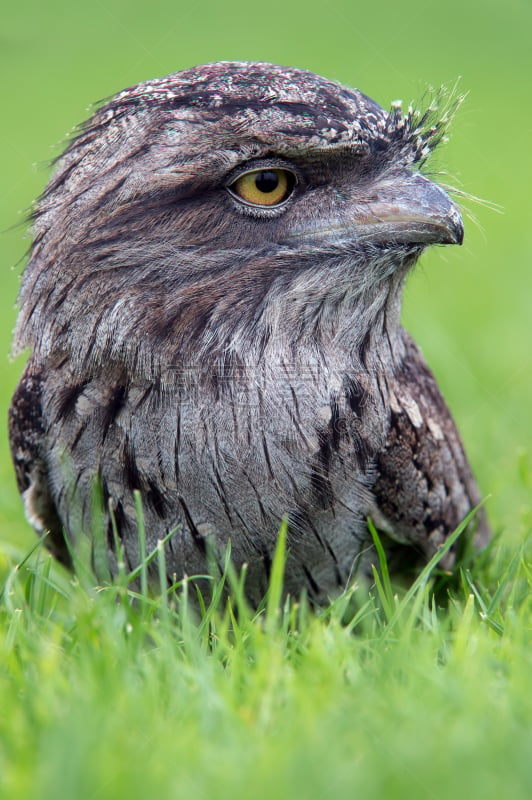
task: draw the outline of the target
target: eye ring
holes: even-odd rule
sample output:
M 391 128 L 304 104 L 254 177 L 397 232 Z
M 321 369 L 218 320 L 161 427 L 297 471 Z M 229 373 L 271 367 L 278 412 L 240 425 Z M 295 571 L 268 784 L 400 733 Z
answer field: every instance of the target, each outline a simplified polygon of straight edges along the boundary
M 239 201 L 245 205 L 257 208 L 276 208 L 284 204 L 292 194 L 297 181 L 296 175 L 292 171 L 285 168 L 273 167 L 264 167 L 259 169 L 249 170 L 238 175 L 226 189 Z

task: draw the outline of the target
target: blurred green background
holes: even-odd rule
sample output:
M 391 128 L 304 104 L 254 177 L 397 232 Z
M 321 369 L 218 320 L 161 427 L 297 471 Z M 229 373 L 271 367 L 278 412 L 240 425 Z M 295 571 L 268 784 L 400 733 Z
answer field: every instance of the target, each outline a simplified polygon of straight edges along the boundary
M 88 3 L 26 0 L 4 6 L 0 26 L 2 190 L 0 194 L 0 360 L 1 366 L 0 539 L 25 547 L 33 537 L 24 520 L 8 454 L 5 419 L 10 396 L 24 362 L 8 359 L 18 282 L 29 243 L 24 216 L 49 176 L 49 160 L 60 151 L 70 129 L 88 115 L 90 104 L 134 83 L 199 63 L 223 59 L 265 60 L 307 68 L 363 90 L 386 107 L 397 97 L 408 103 L 421 97 L 429 85 L 452 84 L 460 77 L 460 89 L 469 94 L 454 123 L 450 142 L 439 154 L 433 168 L 447 171 L 442 180 L 501 207 L 500 211 L 467 200 L 466 241 L 462 248 L 435 249 L 425 255 L 406 289 L 404 322 L 421 344 L 455 414 L 484 492 L 493 495 L 488 505 L 495 528 L 517 538 L 530 508 L 527 461 L 530 457 L 532 283 L 530 213 L 532 108 L 531 104 L 532 62 L 530 39 L 532 8 L 531 0 L 404 0 L 400 2 L 286 2 L 253 3 L 240 1 L 184 3 L 179 0 L 93 0 Z

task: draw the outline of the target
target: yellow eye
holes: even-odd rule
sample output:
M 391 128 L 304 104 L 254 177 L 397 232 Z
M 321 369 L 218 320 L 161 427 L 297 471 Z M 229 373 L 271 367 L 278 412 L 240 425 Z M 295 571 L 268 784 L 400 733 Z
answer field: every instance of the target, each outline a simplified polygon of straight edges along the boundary
M 272 206 L 280 204 L 289 197 L 295 184 L 295 177 L 293 173 L 284 169 L 263 169 L 248 172 L 242 175 L 229 187 L 233 194 L 248 204 L 259 206 Z

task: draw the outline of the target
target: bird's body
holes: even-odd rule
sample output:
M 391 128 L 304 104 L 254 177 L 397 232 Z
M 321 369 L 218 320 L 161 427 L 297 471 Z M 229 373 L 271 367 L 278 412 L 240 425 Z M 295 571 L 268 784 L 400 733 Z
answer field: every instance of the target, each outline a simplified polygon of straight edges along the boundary
M 16 343 L 33 351 L 10 410 L 12 450 L 28 517 L 37 530 L 50 530 L 49 547 L 67 559 L 62 530 L 71 540 L 94 527 L 94 486 L 101 488 L 111 565 L 114 558 L 113 517 L 130 566 L 139 560 L 134 490 L 141 492 L 149 547 L 175 528 L 165 553 L 169 577 L 205 573 L 208 549 L 221 553 L 230 539 L 233 561 L 248 564 L 247 591 L 257 603 L 265 589 L 281 519 L 289 518 L 286 590 L 297 594 L 303 587 L 320 603 L 347 584 L 357 566 L 365 570 L 374 559 L 366 518 L 371 517 L 393 550 L 412 552 L 411 562 L 429 557 L 480 500 L 456 428 L 419 350 L 400 326 L 401 292 L 406 275 L 426 244 L 461 242 L 461 216 L 446 194 L 419 173 L 419 166 L 441 134 L 441 126 L 425 127 L 396 112 L 388 114 L 367 97 L 305 72 L 262 64 L 222 63 L 201 67 L 125 90 L 98 111 L 66 151 L 36 211 L 32 255 L 24 276 Z M 476 541 L 486 540 L 487 527 L 481 518 Z

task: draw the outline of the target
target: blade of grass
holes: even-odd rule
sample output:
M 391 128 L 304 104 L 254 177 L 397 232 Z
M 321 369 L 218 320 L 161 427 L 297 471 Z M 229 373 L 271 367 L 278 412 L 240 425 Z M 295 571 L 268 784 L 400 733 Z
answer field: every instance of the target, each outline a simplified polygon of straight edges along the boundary
M 286 563 L 286 542 L 288 525 L 288 521 L 284 519 L 280 527 L 274 554 L 266 603 L 266 630 L 273 632 L 277 627 L 280 607 L 283 591 L 284 575 Z
M 92 541 L 92 559 L 93 571 L 97 578 L 99 583 L 109 584 L 111 580 L 111 572 L 109 564 L 109 552 L 105 528 L 105 524 L 103 494 L 101 479 L 98 479 L 94 485 L 92 495 L 92 523 L 91 527 Z
M 39 575 L 39 582 L 35 610 L 40 617 L 44 617 L 46 613 L 47 604 L 49 589 L 49 578 L 51 570 L 51 565 L 52 557 L 49 555 L 43 562 L 42 568 Z
M 386 556 L 380 537 L 371 519 L 367 518 L 367 525 L 372 537 L 375 548 L 377 552 L 382 581 L 373 566 L 374 576 L 379 594 L 381 598 L 386 616 L 389 620 L 393 613 L 396 603 L 391 583 Z
M 432 557 L 413 583 L 399 603 L 396 606 L 395 611 L 392 616 L 383 632 L 383 636 L 388 635 L 401 617 L 415 595 L 428 581 L 435 567 L 451 548 L 467 527 L 483 503 L 482 502 L 469 513 Z
M 118 585 L 124 588 L 127 586 L 128 581 L 125 566 L 124 546 L 119 534 L 112 499 L 109 500 L 108 510 L 113 536 L 117 568 L 117 574 L 115 580 Z
M 157 545 L 143 560 L 141 563 L 127 574 L 127 582 L 130 583 L 132 582 L 142 575 L 143 567 L 145 571 L 148 565 L 157 558 L 158 550 Z M 161 540 L 163 546 L 171 539 L 175 532 L 175 528 L 165 536 Z M 203 576 L 194 576 L 198 578 Z M 179 585 L 180 581 L 177 582 Z
M 521 552 L 515 554 L 510 563 L 504 572 L 500 580 L 497 588 L 486 610 L 486 614 L 491 617 L 493 613 L 499 606 L 504 593 L 507 589 L 508 585 L 513 581 L 517 572 L 520 562 L 522 554 Z
M 22 609 L 13 609 L 6 635 L 5 646 L 8 653 L 11 652 L 15 645 L 17 636 L 17 632 L 21 622 L 23 614 Z
M 148 585 L 146 542 L 146 535 L 141 495 L 139 491 L 135 489 L 134 494 L 134 499 L 137 521 L 137 531 L 139 547 L 139 555 L 140 563 L 139 565 L 140 577 L 141 595 L 147 595 Z M 154 556 L 158 553 L 155 547 Z
M 12 603 L 12 597 L 16 595 L 18 587 L 18 579 L 20 572 L 32 556 L 42 545 L 49 533 L 46 532 L 36 540 L 20 561 L 12 568 L 8 574 L 4 585 L 0 594 L 0 602 L 3 602 L 11 613 L 15 610 Z
M 164 626 L 168 629 L 169 617 L 166 568 L 165 551 L 163 540 L 159 539 L 157 542 L 157 553 L 160 595 L 160 604 L 161 616 Z
M 381 602 L 384 613 L 388 621 L 392 618 L 395 606 L 395 602 L 390 603 L 380 575 L 375 565 L 372 565 L 372 570 L 375 586 L 377 590 L 377 593 Z

